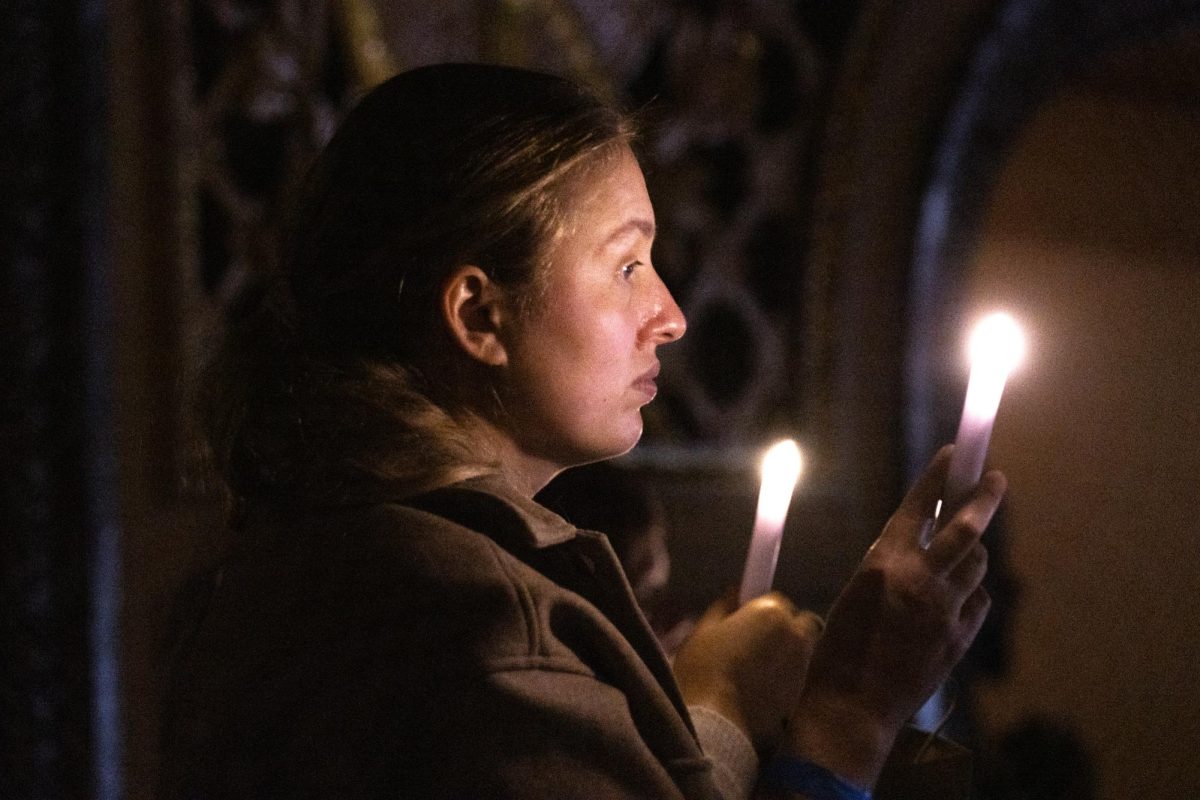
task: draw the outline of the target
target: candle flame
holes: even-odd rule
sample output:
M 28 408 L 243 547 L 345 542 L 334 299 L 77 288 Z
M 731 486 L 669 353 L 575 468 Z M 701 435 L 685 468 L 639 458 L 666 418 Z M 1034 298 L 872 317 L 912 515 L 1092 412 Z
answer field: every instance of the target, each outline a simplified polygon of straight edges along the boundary
M 988 364 L 999 373 L 1006 375 L 1019 365 L 1023 358 L 1025 349 L 1025 337 L 1019 325 L 1009 314 L 998 312 L 989 315 L 981 320 L 972 332 L 969 347 L 972 365 Z
M 769 449 L 762 459 L 761 468 L 762 479 L 758 507 L 758 515 L 761 520 L 777 521 L 780 525 L 785 518 L 794 488 L 802 469 L 802 458 L 799 448 L 794 440 L 786 439 L 778 442 Z

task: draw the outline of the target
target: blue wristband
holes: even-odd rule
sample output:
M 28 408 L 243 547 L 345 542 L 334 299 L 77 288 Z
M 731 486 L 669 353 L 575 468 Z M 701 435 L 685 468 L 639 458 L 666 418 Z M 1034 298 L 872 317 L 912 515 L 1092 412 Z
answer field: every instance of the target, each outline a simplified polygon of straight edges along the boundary
M 769 788 L 801 793 L 814 800 L 871 800 L 871 793 L 848 783 L 845 779 L 825 768 L 806 760 L 783 756 L 776 756 L 770 760 L 762 771 L 761 780 Z

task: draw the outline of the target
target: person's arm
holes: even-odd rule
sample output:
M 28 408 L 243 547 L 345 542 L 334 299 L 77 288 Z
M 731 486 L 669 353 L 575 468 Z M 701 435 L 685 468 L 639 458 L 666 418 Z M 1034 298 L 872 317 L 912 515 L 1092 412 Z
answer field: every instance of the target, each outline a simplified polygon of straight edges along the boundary
M 759 777 L 759 754 L 773 751 L 784 732 L 787 714 L 799 695 L 808 658 L 824 624 L 815 613 L 797 610 L 785 597 L 774 592 L 739 608 L 732 592 L 708 610 L 674 660 L 674 670 L 703 753 L 660 762 L 647 738 L 665 733 L 663 741 L 691 738 L 683 721 L 669 708 L 658 709 L 656 721 L 644 718 L 652 701 L 626 694 L 598 678 L 568 665 L 562 669 L 548 662 L 539 669 L 529 664 L 491 674 L 485 683 L 474 683 L 463 690 L 479 696 L 462 707 L 472 729 L 462 742 L 472 742 L 470 763 L 459 763 L 450 772 L 464 776 L 473 770 L 505 777 L 507 787 L 525 786 L 522 797 L 572 797 L 578 789 L 602 797 L 674 797 L 681 786 L 686 797 L 718 796 L 724 800 L 743 800 L 751 795 Z M 556 790 L 545 786 L 542 778 L 557 775 Z M 508 796 L 496 788 L 493 796 Z
M 712 761 L 714 782 L 724 800 L 745 800 L 750 797 L 758 781 L 760 761 L 752 743 L 740 727 L 718 713 L 704 706 L 689 706 L 688 710 L 696 731 L 697 738 L 704 753 Z
M 414 753 L 411 742 L 397 756 L 399 769 L 412 776 L 410 785 L 436 791 L 439 796 L 569 800 L 600 797 L 622 800 L 702 798 L 717 800 L 709 762 L 691 740 L 691 734 L 665 697 L 651 697 L 653 687 L 647 683 L 645 696 L 619 688 L 565 660 L 549 658 L 541 666 L 523 659 L 511 668 L 499 668 L 482 678 L 463 678 L 454 692 L 441 696 L 424 717 L 425 730 L 413 733 L 420 740 Z

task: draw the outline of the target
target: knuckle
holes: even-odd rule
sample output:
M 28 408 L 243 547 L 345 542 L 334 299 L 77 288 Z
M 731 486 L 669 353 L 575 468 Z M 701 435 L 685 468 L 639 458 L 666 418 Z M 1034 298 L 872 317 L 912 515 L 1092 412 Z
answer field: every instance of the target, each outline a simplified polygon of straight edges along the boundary
M 944 534 L 946 540 L 943 551 L 949 553 L 959 553 L 969 558 L 976 545 L 980 544 L 982 532 L 970 519 L 964 519 L 960 516 L 955 518 L 945 529 Z
M 805 610 L 799 613 L 795 619 L 794 625 L 805 638 L 810 638 L 814 639 L 823 633 L 825 626 L 825 622 L 821 616 L 811 611 Z
M 753 601 L 753 609 L 758 626 L 770 630 L 777 630 L 789 628 L 794 615 L 794 610 L 789 601 L 778 596 L 766 595 Z
M 979 539 L 983 532 L 983 528 L 980 524 L 980 520 L 975 514 L 959 515 L 951 525 L 951 531 L 955 538 L 963 543 Z
M 947 606 L 938 587 L 929 582 L 904 582 L 895 587 L 894 592 L 900 603 L 914 618 L 924 620 L 925 624 L 943 625 L 947 616 Z
M 872 586 L 879 586 L 886 585 L 892 581 L 894 570 L 890 562 L 881 558 L 874 558 L 866 561 L 861 565 L 859 579 L 862 583 Z
M 768 618 L 788 619 L 794 612 L 794 608 L 791 602 L 785 597 L 777 592 L 770 592 L 751 601 L 753 606 L 758 613 Z

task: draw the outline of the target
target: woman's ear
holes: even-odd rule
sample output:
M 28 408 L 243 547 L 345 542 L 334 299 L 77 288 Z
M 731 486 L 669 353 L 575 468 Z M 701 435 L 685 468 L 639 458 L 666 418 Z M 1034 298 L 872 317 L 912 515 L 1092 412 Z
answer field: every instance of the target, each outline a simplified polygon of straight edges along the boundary
M 455 269 L 443 285 L 441 296 L 441 313 L 451 337 L 471 358 L 490 366 L 502 366 L 507 363 L 508 355 L 500 335 L 500 330 L 507 317 L 506 295 L 502 288 L 477 266 L 465 265 Z

